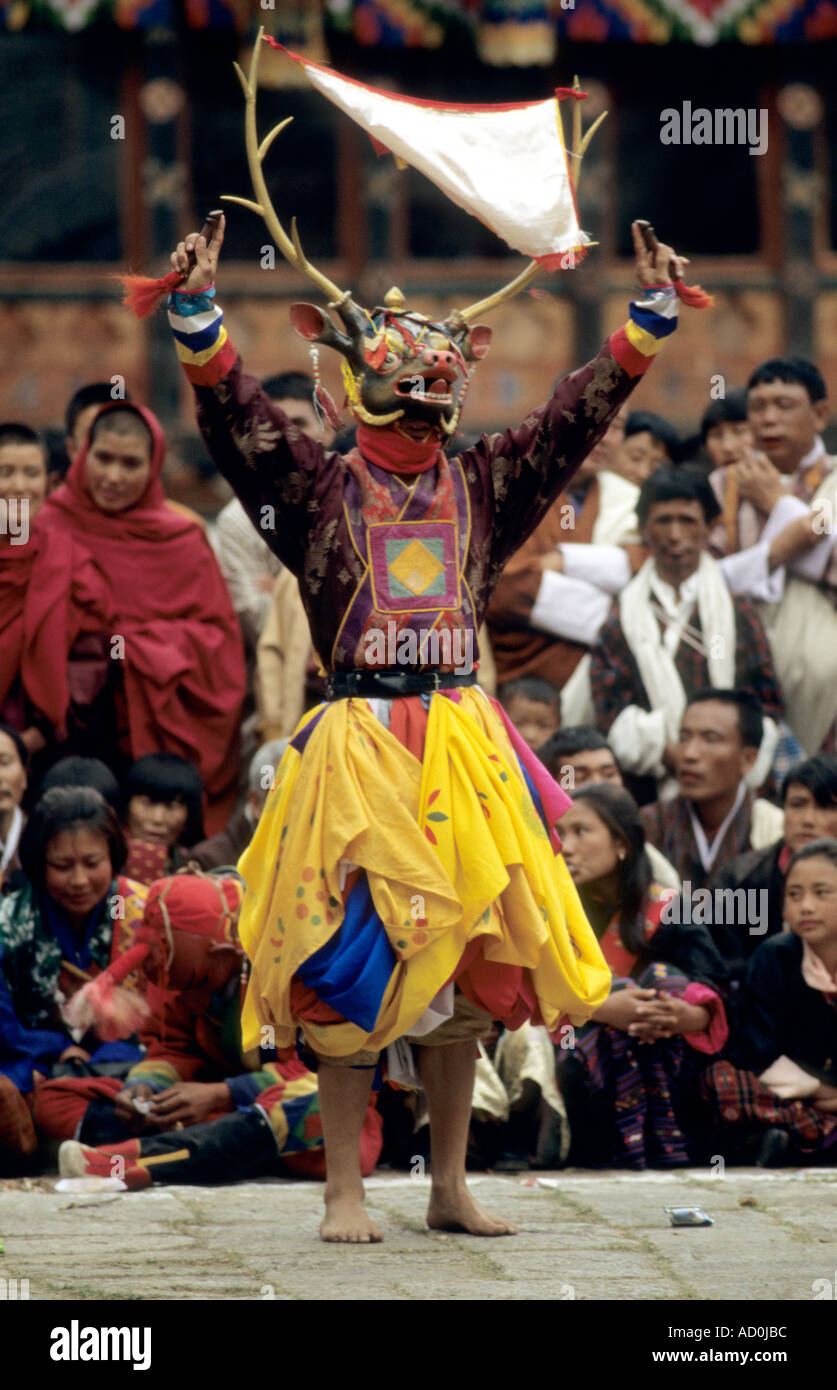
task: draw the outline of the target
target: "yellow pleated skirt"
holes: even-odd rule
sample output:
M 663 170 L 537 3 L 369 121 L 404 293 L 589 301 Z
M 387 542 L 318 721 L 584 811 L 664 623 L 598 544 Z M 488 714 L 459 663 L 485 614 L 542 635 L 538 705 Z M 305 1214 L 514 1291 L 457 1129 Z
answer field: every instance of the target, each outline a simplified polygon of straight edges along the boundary
M 301 1027 L 311 1048 L 321 1056 L 345 1056 L 362 1049 L 380 1050 L 411 1031 L 436 995 L 456 974 L 466 952 L 475 966 L 473 978 L 494 982 L 478 1003 L 513 1026 L 520 1023 L 521 996 L 528 1001 L 524 1012 L 554 1032 L 565 1018 L 578 1025 L 608 997 L 611 976 L 560 853 L 554 850 L 501 717 L 482 690 L 467 686 L 455 700 L 436 692 L 430 700 L 421 761 L 394 736 L 362 698 L 344 699 L 313 710 L 301 721 L 296 734 L 317 720 L 301 752 L 289 745 L 278 770 L 254 837 L 238 866 L 247 886 L 239 930 L 252 969 L 243 1014 L 244 1045 L 292 1046 Z M 317 1010 L 300 1009 L 298 971 L 340 931 L 344 918 L 347 873 L 357 880 L 357 870 L 365 873 L 375 913 L 392 949 L 391 964 L 374 1021 L 362 1025 L 337 1015 L 318 1021 Z

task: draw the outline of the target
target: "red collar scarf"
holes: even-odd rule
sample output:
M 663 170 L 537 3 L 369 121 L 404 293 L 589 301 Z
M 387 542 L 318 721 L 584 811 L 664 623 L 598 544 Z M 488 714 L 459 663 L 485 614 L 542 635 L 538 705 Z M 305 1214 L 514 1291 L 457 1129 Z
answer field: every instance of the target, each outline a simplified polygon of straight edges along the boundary
M 357 445 L 364 460 L 389 472 L 407 475 L 416 475 L 427 471 L 436 465 L 442 455 L 440 431 L 434 427 L 424 441 L 413 440 L 399 431 L 397 425 L 383 428 L 359 424 L 357 428 Z

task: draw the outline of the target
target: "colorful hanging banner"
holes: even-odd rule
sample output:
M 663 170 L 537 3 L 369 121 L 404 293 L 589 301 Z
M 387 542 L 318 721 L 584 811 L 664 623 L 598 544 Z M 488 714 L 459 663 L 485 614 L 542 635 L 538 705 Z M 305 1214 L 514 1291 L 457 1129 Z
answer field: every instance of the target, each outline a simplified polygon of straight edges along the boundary
M 476 58 L 493 66 L 549 66 L 555 61 L 563 38 L 578 42 L 665 43 L 678 41 L 710 46 L 721 42 L 746 44 L 809 43 L 837 37 L 837 0 L 273 0 L 183 0 L 182 10 L 175 0 L 0 0 L 0 29 L 9 32 L 46 26 L 76 33 L 102 22 L 127 30 L 155 27 L 176 28 L 182 19 L 192 29 L 232 29 L 251 36 L 263 22 L 287 42 L 300 48 L 299 15 L 325 35 L 348 36 L 364 47 L 439 49 L 446 41 L 472 42 Z

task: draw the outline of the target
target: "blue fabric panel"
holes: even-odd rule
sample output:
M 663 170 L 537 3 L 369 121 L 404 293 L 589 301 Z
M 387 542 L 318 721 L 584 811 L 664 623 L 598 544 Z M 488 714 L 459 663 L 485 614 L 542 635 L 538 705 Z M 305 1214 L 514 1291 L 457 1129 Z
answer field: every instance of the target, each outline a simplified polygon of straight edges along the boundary
M 397 958 L 374 906 L 365 873 L 351 891 L 347 901 L 344 920 L 340 928 L 328 942 L 305 961 L 297 973 L 305 984 L 316 992 L 317 996 L 349 1021 L 369 1032 L 374 1028 L 385 991 L 397 962 Z

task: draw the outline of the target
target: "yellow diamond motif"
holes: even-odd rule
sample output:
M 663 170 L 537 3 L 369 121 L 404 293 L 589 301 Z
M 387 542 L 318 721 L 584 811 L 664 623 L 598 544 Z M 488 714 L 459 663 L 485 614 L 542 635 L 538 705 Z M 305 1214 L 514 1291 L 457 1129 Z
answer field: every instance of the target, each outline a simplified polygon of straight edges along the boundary
M 428 549 L 422 542 L 414 538 L 389 566 L 390 573 L 413 594 L 418 595 L 425 591 L 444 569 L 443 565 Z

